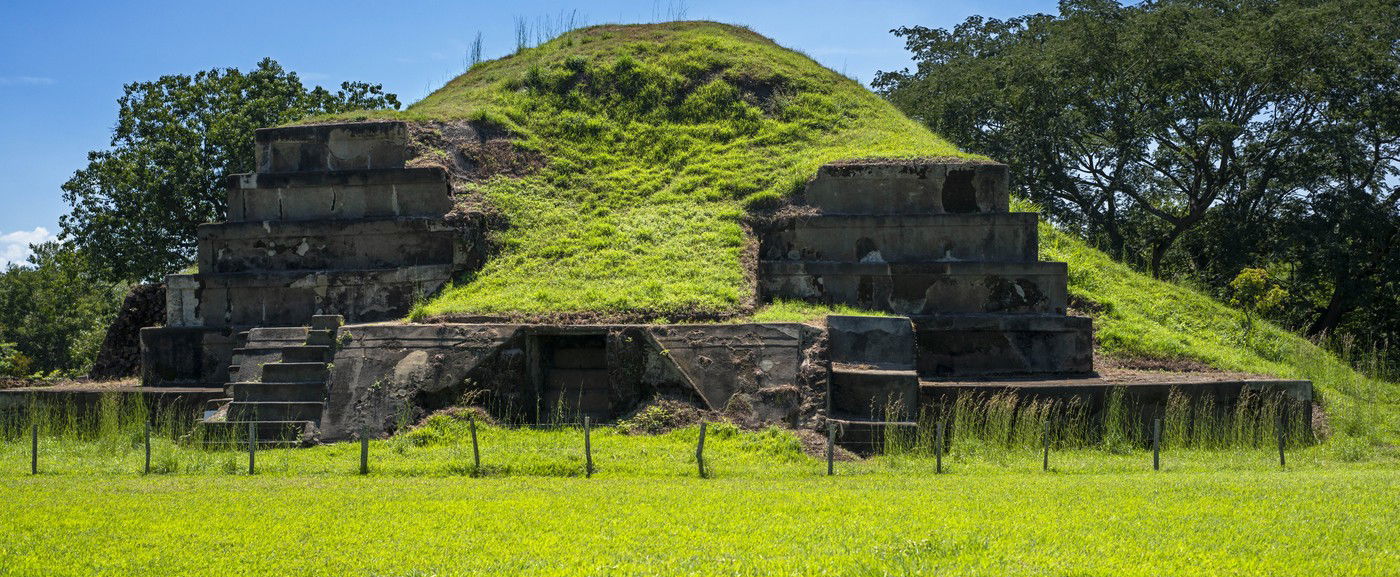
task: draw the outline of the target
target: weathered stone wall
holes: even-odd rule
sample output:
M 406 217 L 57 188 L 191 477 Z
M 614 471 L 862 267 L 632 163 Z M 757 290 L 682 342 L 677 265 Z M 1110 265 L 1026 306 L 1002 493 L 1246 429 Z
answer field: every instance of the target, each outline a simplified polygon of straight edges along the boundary
M 541 352 L 549 341 L 594 335 L 606 343 L 607 408 L 598 418 L 617 419 L 654 397 L 677 398 L 697 402 L 750 424 L 777 423 L 796 425 L 814 411 L 814 387 L 802 375 L 807 351 L 820 338 L 821 330 L 799 324 L 546 326 L 442 324 L 434 325 L 372 324 L 342 326 L 331 368 L 326 407 L 321 420 L 322 440 L 352 438 L 362 425 L 375 435 L 418 420 L 433 410 L 461 404 L 484 405 L 500 418 L 543 423 L 555 417 L 554 408 L 545 406 L 548 364 Z

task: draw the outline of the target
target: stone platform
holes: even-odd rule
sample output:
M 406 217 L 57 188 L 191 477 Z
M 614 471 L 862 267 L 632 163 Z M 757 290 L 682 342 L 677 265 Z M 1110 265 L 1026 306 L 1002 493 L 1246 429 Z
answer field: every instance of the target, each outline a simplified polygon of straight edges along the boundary
M 498 323 L 403 324 L 413 304 L 484 264 L 486 231 L 447 218 L 459 174 L 415 165 L 413 133 L 403 122 L 369 122 L 265 129 L 256 134 L 257 172 L 227 177 L 229 218 L 199 227 L 198 272 L 168 277 L 167 326 L 142 330 L 143 391 L 218 390 L 220 409 L 204 423 L 211 427 L 255 427 L 262 435 L 289 434 L 299 440 L 335 440 L 385 432 L 432 411 L 462 404 L 484 405 L 499 417 L 516 421 L 617 420 L 656 397 L 681 400 L 750 424 L 819 427 L 828 419 L 869 423 L 913 418 L 922 407 L 960 392 L 1012 390 L 1102 398 L 1103 391 L 1124 385 L 1149 396 L 1178 385 L 1229 397 L 1252 387 L 1281 388 L 1311 398 L 1307 383 L 1245 379 L 1234 381 L 1128 381 L 1094 372 L 1092 322 L 1068 315 L 1067 265 L 1039 260 L 1037 214 L 1011 212 L 1006 166 L 990 162 L 921 160 L 840 162 L 822 166 L 789 208 L 753 230 L 759 245 L 755 284 L 760 300 L 791 299 L 856 307 L 884 316 L 835 316 L 813 323 L 547 325 Z

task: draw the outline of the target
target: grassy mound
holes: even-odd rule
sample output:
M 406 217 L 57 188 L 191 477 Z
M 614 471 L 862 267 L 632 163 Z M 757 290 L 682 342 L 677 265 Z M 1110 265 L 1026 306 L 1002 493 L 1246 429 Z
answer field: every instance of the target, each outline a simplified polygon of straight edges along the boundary
M 508 217 L 512 226 L 498 238 L 504 250 L 477 274 L 418 307 L 416 316 L 463 314 L 537 315 L 578 313 L 636 319 L 720 318 L 748 312 L 753 298 L 748 269 L 750 242 L 741 222 L 746 210 L 775 204 L 800 188 L 822 163 L 849 157 L 967 156 L 860 85 L 747 29 L 704 21 L 648 25 L 601 26 L 573 31 L 535 48 L 479 65 L 404 111 L 343 115 L 339 118 L 393 117 L 422 122 L 468 120 L 510 132 L 518 147 L 545 158 L 544 167 L 524 178 L 497 177 L 470 186 Z M 1042 259 L 1069 262 L 1071 292 L 1095 318 L 1101 350 L 1122 356 L 1196 360 L 1218 368 L 1313 380 L 1327 403 L 1336 431 L 1386 444 L 1400 437 L 1400 386 L 1365 377 L 1302 338 L 1263 322 L 1248 330 L 1241 313 L 1198 292 L 1136 273 L 1069 235 L 1042 224 Z M 760 320 L 803 320 L 827 313 L 825 308 L 780 302 L 753 314 Z
M 504 129 L 517 138 L 517 146 L 541 154 L 548 161 L 536 175 L 521 179 L 500 177 L 474 186 L 488 201 L 503 212 L 513 226 L 499 238 L 503 251 L 471 280 L 448 290 L 420 309 L 420 314 L 483 313 L 608 313 L 634 317 L 704 318 L 742 312 L 754 297 L 744 264 L 747 239 L 741 223 L 746 208 L 776 203 L 799 188 L 825 161 L 864 156 L 969 156 L 930 132 L 860 85 L 747 29 L 705 21 L 651 25 L 599 26 L 569 32 L 549 42 L 502 59 L 481 63 L 395 117 L 421 121 L 465 119 Z

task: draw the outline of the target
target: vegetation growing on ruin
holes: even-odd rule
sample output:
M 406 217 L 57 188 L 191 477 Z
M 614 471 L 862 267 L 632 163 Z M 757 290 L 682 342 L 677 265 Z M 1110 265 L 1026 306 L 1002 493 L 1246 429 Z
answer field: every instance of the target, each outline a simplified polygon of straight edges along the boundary
M 960 152 L 858 84 L 746 29 L 714 23 L 689 22 L 630 26 L 602 26 L 573 31 L 544 44 L 498 60 L 483 62 L 404 112 L 381 111 L 340 115 L 340 119 L 392 116 L 420 122 L 466 119 L 510 131 L 519 147 L 541 153 L 548 161 L 537 174 L 521 179 L 498 177 L 472 186 L 509 217 L 512 227 L 500 237 L 503 252 L 476 275 L 418 307 L 415 318 L 457 313 L 534 314 L 588 312 L 673 321 L 738 315 L 765 321 L 807 321 L 828 313 L 827 308 L 785 303 L 749 314 L 753 295 L 745 269 L 746 235 L 740 223 L 746 210 L 768 206 L 798 190 L 821 163 L 842 158 L 873 156 L 957 156 Z M 1242 313 L 1199 292 L 1139 274 L 1069 234 L 1041 224 L 1042 259 L 1067 261 L 1078 313 L 1095 317 L 1099 349 L 1110 355 L 1200 362 L 1215 368 L 1313 380 L 1338 432 L 1385 444 L 1400 438 L 1400 386 L 1366 376 L 1300 337 L 1264 322 L 1250 333 Z M 1018 202 L 1014 210 L 1037 210 L 1030 203 Z
M 795 192 L 825 162 L 859 156 L 968 156 L 911 120 L 859 84 L 747 29 L 705 21 L 648 25 L 598 26 L 569 32 L 547 43 L 498 60 L 483 62 L 401 113 L 373 112 L 348 118 L 393 116 L 422 122 L 469 120 L 509 132 L 521 148 L 541 153 L 548 161 L 538 174 L 521 180 L 502 177 L 472 186 L 510 219 L 511 228 L 500 237 L 503 251 L 473 278 L 448 290 L 421 309 L 419 314 L 601 312 L 680 319 L 735 315 L 752 303 L 752 289 L 743 258 L 747 240 L 741 221 L 747 208 L 771 206 Z

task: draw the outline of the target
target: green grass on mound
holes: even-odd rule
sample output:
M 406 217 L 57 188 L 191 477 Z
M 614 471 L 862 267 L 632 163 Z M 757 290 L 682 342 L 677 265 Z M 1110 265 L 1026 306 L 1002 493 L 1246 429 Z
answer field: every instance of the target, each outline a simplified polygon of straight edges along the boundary
M 740 222 L 747 208 L 774 204 L 799 189 L 821 164 L 838 159 L 868 156 L 967 156 L 852 80 L 744 28 L 709 22 L 679 22 L 653 25 L 599 26 L 569 32 L 544 44 L 498 60 L 481 63 L 395 117 L 416 121 L 471 120 L 505 129 L 517 138 L 519 147 L 542 154 L 548 161 L 537 175 L 523 179 L 498 178 L 475 187 L 510 219 L 512 227 L 500 237 L 503 252 L 470 280 L 446 291 L 418 310 L 419 314 L 605 312 L 677 317 L 739 312 L 753 297 L 740 257 L 747 241 Z

